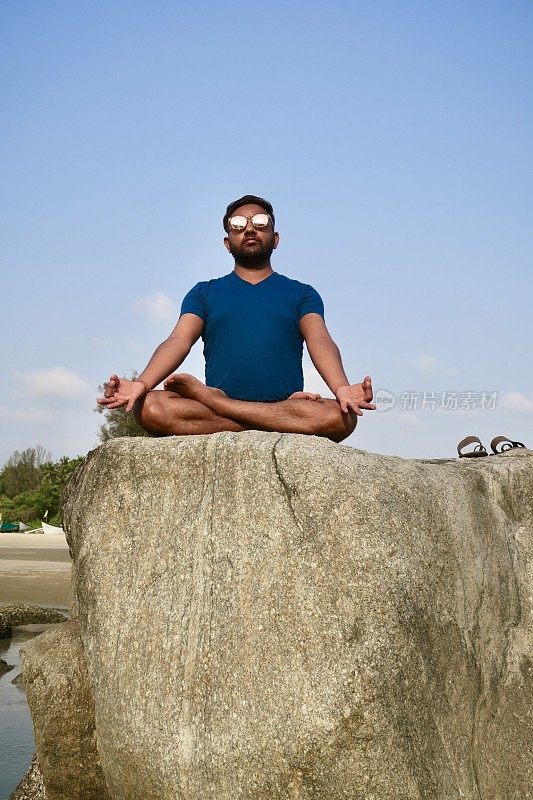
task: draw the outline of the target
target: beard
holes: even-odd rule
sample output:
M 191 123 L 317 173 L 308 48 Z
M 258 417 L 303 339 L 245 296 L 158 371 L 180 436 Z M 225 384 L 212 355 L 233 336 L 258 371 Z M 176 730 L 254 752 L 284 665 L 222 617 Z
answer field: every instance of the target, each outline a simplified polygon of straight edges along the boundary
M 274 249 L 274 242 L 273 238 L 264 244 L 258 239 L 253 239 L 254 245 L 247 244 L 250 239 L 244 241 L 239 245 L 229 242 L 229 249 L 237 264 L 244 267 L 253 268 L 259 268 L 268 263 Z

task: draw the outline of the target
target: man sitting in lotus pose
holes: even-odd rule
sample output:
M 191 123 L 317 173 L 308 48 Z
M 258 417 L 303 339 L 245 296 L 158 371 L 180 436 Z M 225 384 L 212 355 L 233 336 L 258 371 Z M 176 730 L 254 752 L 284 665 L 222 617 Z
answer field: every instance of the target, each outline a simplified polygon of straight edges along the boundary
M 111 409 L 125 406 L 126 413 L 133 411 L 142 428 L 155 435 L 205 434 L 222 431 L 260 430 L 318 435 L 340 442 L 352 432 L 363 409 L 374 410 L 371 378 L 367 375 L 361 383 L 351 385 L 344 371 L 340 354 L 325 325 L 323 303 L 315 288 L 273 272 L 269 258 L 279 242 L 272 205 L 260 197 L 246 195 L 228 206 L 222 222 L 226 233 L 224 244 L 235 260 L 234 270 L 229 275 L 196 284 L 184 298 L 179 320 L 169 337 L 159 345 L 137 381 L 129 381 L 112 374 L 99 403 Z M 318 394 L 303 391 L 302 353 L 305 340 L 312 362 L 337 399 L 321 399 Z M 172 374 L 182 363 L 200 336 L 203 340 L 206 365 L 206 385 L 189 374 Z M 153 390 L 164 378 L 164 390 Z

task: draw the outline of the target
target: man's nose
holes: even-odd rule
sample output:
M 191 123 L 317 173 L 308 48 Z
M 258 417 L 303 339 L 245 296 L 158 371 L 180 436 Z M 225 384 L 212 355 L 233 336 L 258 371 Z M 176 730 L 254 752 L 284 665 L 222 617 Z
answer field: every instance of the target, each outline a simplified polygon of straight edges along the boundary
M 245 231 L 246 232 L 252 231 L 255 232 L 255 229 L 252 223 L 252 219 L 248 219 L 246 224 Z

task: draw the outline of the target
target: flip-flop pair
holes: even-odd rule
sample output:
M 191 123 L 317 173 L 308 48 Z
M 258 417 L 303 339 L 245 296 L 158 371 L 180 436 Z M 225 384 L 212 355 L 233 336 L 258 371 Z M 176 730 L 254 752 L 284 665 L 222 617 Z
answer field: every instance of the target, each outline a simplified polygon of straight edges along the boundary
M 457 447 L 459 458 L 475 458 L 489 455 L 478 437 L 471 435 L 460 441 Z M 505 436 L 501 435 L 495 437 L 491 442 L 491 447 L 493 454 L 500 454 L 508 450 L 516 448 L 525 448 L 524 444 L 520 442 L 512 440 Z M 462 452 L 464 448 L 475 443 L 474 449 L 467 452 Z

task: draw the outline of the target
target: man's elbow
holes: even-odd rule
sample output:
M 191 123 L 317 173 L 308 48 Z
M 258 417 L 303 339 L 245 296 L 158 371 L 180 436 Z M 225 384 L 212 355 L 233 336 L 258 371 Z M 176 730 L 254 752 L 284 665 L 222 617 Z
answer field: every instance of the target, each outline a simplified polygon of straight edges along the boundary
M 176 351 L 182 352 L 189 353 L 194 343 L 189 337 L 171 334 L 160 346 L 161 347 L 167 345 Z
M 329 334 L 321 335 L 306 340 L 306 345 L 309 353 L 318 352 L 326 350 L 334 350 L 339 351 L 339 348 Z

